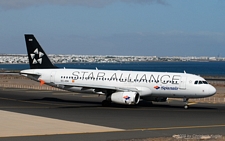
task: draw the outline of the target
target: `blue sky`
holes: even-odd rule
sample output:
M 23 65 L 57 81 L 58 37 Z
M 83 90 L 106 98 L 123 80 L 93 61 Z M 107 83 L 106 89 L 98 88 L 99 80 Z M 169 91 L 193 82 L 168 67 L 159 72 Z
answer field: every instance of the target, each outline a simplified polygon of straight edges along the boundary
M 48 54 L 64 54 L 87 55 L 126 55 L 171 56 L 220 56 L 225 57 L 225 0 L 197 0 L 193 1 L 189 0 L 57 0 L 0 0 L 0 53 L 15 54 L 25 54 L 26 52 L 24 37 L 25 33 L 33 33 L 39 42 Z

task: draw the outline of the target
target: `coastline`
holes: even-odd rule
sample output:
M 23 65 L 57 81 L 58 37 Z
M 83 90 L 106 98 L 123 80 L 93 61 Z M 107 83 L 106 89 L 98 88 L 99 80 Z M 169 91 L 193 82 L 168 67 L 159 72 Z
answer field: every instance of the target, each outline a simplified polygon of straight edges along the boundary
M 184 72 L 203 76 L 204 77 L 211 77 L 209 76 L 218 77 L 225 77 L 225 62 L 131 62 L 127 63 L 60 63 L 55 64 L 56 66 L 60 68 L 75 69 L 94 69 L 98 68 L 98 70 L 115 70 L 134 71 L 155 72 L 169 72 L 184 73 Z M 0 72 L 19 72 L 20 70 L 29 69 L 29 64 L 0 64 Z
M 142 61 L 114 61 L 116 62 L 112 61 L 99 61 L 87 62 L 89 61 L 85 62 L 53 62 L 53 64 L 102 64 L 107 63 L 112 64 L 116 63 L 114 64 L 133 63 L 141 63 L 156 62 L 207 62 L 205 63 L 210 62 L 225 62 L 225 58 L 224 60 L 189 60 L 185 61 L 179 60 L 158 60 Z M 22 65 L 20 64 L 25 65 L 25 64 L 29 65 L 29 63 L 0 63 L 0 65 Z

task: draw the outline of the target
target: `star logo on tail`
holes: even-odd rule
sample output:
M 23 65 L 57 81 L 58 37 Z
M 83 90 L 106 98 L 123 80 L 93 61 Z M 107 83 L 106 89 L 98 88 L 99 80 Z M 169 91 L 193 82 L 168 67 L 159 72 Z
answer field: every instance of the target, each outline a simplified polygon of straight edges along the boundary
M 30 54 L 32 60 L 33 60 L 32 64 L 39 64 L 37 63 L 42 64 L 42 58 L 44 55 L 44 53 L 43 53 L 38 50 L 38 48 L 36 48 L 33 53 Z

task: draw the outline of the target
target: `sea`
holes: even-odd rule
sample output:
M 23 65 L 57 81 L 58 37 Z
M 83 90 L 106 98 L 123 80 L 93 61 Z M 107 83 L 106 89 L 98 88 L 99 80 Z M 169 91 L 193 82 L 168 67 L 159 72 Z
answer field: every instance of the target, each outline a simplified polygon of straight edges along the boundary
M 225 62 L 221 61 L 216 61 L 214 62 L 145 62 L 115 63 L 70 63 L 54 64 L 57 66 L 61 68 L 65 68 L 84 69 L 89 69 L 108 70 L 118 70 L 139 71 L 146 71 L 167 72 L 183 72 L 190 73 L 203 76 L 225 76 Z M 29 65 L 27 64 L 0 64 L 0 69 L 6 71 L 18 70 L 29 69 Z

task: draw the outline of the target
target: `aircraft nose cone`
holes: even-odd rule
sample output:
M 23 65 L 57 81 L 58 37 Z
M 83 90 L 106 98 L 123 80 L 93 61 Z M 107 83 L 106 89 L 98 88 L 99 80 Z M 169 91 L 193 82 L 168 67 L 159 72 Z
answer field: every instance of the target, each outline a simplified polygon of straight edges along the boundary
M 214 95 L 216 93 L 216 89 L 212 86 L 211 85 L 208 89 L 208 94 L 210 95 Z

